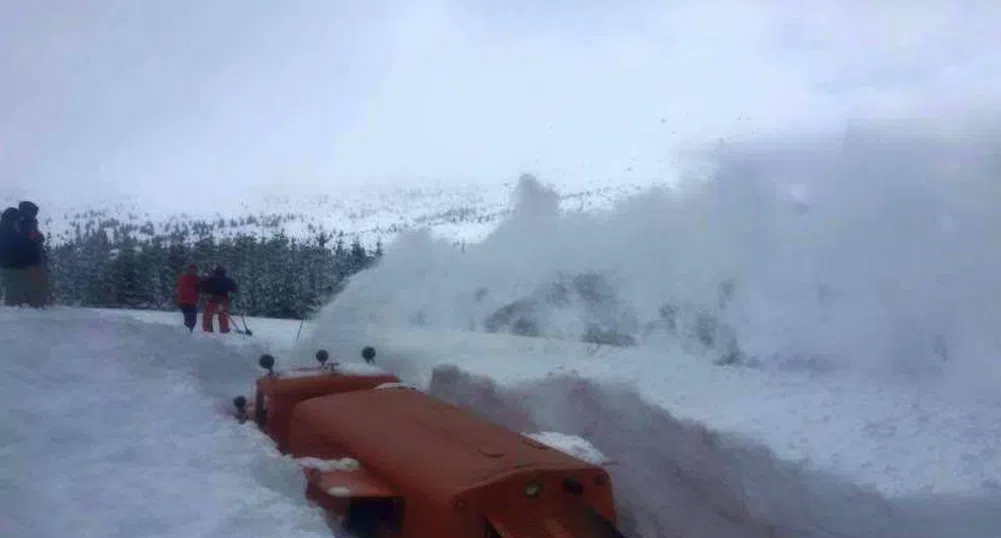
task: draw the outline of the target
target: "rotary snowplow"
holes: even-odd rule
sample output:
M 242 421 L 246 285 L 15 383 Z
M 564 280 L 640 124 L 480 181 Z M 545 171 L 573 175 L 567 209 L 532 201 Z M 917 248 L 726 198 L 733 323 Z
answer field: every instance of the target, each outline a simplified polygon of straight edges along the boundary
M 362 352 L 367 362 L 344 365 L 328 362 L 329 356 L 323 349 L 317 352 L 318 367 L 275 372 L 275 358 L 264 354 L 258 363 L 269 372 L 258 379 L 252 404 L 240 395 L 234 401 L 240 421 L 252 420 L 274 441 L 281 452 L 295 458 L 303 466 L 307 484 L 305 494 L 356 537 L 373 538 L 624 538 L 614 526 L 617 518 L 611 481 L 606 470 L 498 425 L 400 382 L 397 377 L 373 367 L 374 350 L 368 347 Z

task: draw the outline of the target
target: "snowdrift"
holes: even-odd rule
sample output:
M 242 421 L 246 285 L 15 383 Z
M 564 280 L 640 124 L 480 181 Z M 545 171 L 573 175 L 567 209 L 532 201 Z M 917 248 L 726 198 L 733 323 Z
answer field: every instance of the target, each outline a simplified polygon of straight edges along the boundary
M 121 318 L 113 319 L 86 311 L 59 308 L 44 312 L 0 307 L 0 361 L 3 371 L 0 386 L 5 402 L 0 425 L 0 535 L 21 538 L 79 537 L 83 538 L 233 536 L 329 537 L 332 533 L 321 513 L 303 500 L 304 479 L 295 462 L 281 458 L 265 436 L 252 427 L 238 425 L 221 411 L 230 398 L 229 386 L 245 389 L 257 373 L 247 356 L 222 343 L 222 339 L 191 337 L 183 327 L 164 327 Z
M 856 379 L 824 379 L 715 367 L 678 353 L 668 364 L 666 356 L 649 349 L 599 346 L 538 338 L 441 331 L 420 331 L 361 325 L 317 330 L 296 349 L 296 360 L 308 365 L 307 350 L 325 346 L 333 356 L 349 361 L 363 345 L 374 344 L 379 351 L 375 362 L 438 397 L 468 407 L 494 421 L 526 433 L 553 431 L 582 438 L 613 462 L 609 469 L 620 490 L 622 525 L 626 535 L 650 538 L 697 530 L 713 536 L 788 536 L 851 537 L 884 536 L 989 538 L 1001 521 L 1001 497 L 988 483 L 997 467 L 993 462 L 991 433 L 996 423 L 996 407 L 953 408 L 957 401 L 936 401 L 938 408 L 916 403 L 910 393 L 873 390 Z M 968 483 L 987 485 L 983 491 L 968 488 Z
M 679 420 L 662 408 L 645 401 L 626 386 L 602 384 L 576 376 L 564 375 L 504 388 L 488 378 L 472 375 L 452 366 L 436 367 L 428 390 L 446 401 L 471 408 L 488 418 L 513 429 L 529 432 L 554 430 L 583 438 L 612 462 L 608 467 L 618 488 L 622 528 L 626 535 L 646 538 L 710 536 L 715 538 L 740 537 L 862 537 L 911 538 L 955 536 L 988 538 L 997 527 L 1001 496 L 957 500 L 923 497 L 890 500 L 834 476 L 777 459 L 766 447 L 745 438 L 715 431 L 701 424 Z
M 363 346 L 372 345 L 378 350 L 377 363 L 419 386 L 428 386 L 434 367 L 452 363 L 470 372 L 490 378 L 506 386 L 543 379 L 554 375 L 573 374 L 598 383 L 627 384 L 647 401 L 683 419 L 696 421 L 720 431 L 741 434 L 764 444 L 781 459 L 835 475 L 890 496 L 930 493 L 979 495 L 996 493 L 1001 479 L 1001 453 L 994 449 L 1001 432 L 1001 409 L 992 398 L 920 384 L 874 382 L 872 378 L 840 372 L 819 373 L 808 370 L 768 370 L 717 366 L 676 348 L 640 346 L 624 348 L 558 340 L 464 331 L 422 330 L 364 325 L 319 326 L 301 342 L 295 358 L 303 365 L 312 363 L 312 349 L 325 348 L 342 360 L 353 360 Z

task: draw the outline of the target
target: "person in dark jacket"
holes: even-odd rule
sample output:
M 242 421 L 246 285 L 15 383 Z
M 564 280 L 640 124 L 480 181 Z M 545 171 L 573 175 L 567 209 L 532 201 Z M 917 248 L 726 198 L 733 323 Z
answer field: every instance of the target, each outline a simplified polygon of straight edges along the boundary
M 179 277 L 177 284 L 175 300 L 181 311 L 184 317 L 184 325 L 192 332 L 196 324 L 198 306 L 201 283 L 201 279 L 197 273 L 197 265 L 191 264 L 186 268 L 186 272 Z
M 4 304 L 8 306 L 20 306 L 29 303 L 30 284 L 28 269 L 32 254 L 32 245 L 27 237 L 21 233 L 20 228 L 21 215 L 17 208 L 10 207 L 3 211 L 0 221 L 0 266 L 2 270 L 4 289 Z
M 238 293 L 238 288 L 235 282 L 227 276 L 225 268 L 219 266 L 214 269 L 212 275 L 202 280 L 200 289 L 207 299 L 202 319 L 202 327 L 204 332 L 213 332 L 214 327 L 213 316 L 218 313 L 220 333 L 230 333 L 230 317 L 231 299 L 230 294 Z
M 15 262 L 15 248 L 17 243 L 14 236 L 19 234 L 18 226 L 19 218 L 19 214 L 16 208 L 9 207 L 4 210 L 0 216 L 0 266 L 7 268 L 13 266 Z
M 20 216 L 18 227 L 22 235 L 26 237 L 30 243 L 26 255 L 26 259 L 29 283 L 27 300 L 30 305 L 36 307 L 43 307 L 49 303 L 49 274 L 44 244 L 45 238 L 38 228 L 37 216 L 39 209 L 37 205 L 29 201 L 21 201 L 17 208 Z

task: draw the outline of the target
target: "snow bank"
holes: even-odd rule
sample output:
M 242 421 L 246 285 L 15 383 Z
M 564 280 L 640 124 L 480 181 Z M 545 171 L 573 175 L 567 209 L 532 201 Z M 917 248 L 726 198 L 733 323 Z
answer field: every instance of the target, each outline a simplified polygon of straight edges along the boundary
M 433 395 L 474 410 L 515 430 L 557 429 L 570 435 L 542 436 L 562 446 L 569 439 L 613 461 L 608 465 L 616 490 L 623 532 L 628 536 L 651 538 L 682 536 L 745 537 L 844 537 L 927 538 L 943 536 L 989 538 L 1001 522 L 997 512 L 1001 503 L 999 496 L 962 500 L 915 496 L 890 500 L 831 475 L 777 459 L 767 448 L 743 438 L 715 431 L 700 424 L 678 420 L 669 412 L 644 400 L 627 387 L 603 385 L 573 376 L 554 376 L 547 380 L 504 387 L 485 377 L 474 376 L 450 366 L 436 368 L 429 389 Z
M 297 463 L 277 453 L 270 441 L 249 424 L 240 425 L 221 411 L 233 394 L 230 387 L 240 386 L 244 393 L 254 374 L 254 355 L 244 356 L 215 340 L 192 337 L 183 327 L 169 328 L 123 319 L 111 320 L 89 312 L 60 309 L 43 312 L 0 308 L 0 353 L 5 371 L 0 386 L 6 402 L 0 425 L 0 535 L 21 538 L 65 536 L 104 538 L 143 536 L 148 537 L 247 536 L 328 537 L 332 534 L 322 514 L 303 499 L 304 480 Z
M 767 445 L 780 459 L 797 462 L 811 469 L 833 473 L 889 496 L 929 493 L 978 495 L 996 490 L 1001 480 L 1001 452 L 994 449 L 1001 432 L 1001 406 L 994 400 L 938 387 L 880 384 L 863 377 L 834 372 L 822 375 L 808 371 L 778 371 L 716 367 L 695 356 L 644 347 L 624 348 L 545 339 L 458 331 L 424 331 L 375 326 L 326 327 L 307 339 L 289 361 L 309 361 L 315 347 L 325 347 L 340 356 L 355 354 L 366 344 L 378 348 L 377 364 L 419 387 L 427 387 L 434 367 L 452 363 L 470 372 L 486 376 L 505 386 L 538 381 L 556 375 L 573 375 L 599 383 L 626 383 L 645 399 L 680 418 L 697 421 L 718 430 L 747 436 Z

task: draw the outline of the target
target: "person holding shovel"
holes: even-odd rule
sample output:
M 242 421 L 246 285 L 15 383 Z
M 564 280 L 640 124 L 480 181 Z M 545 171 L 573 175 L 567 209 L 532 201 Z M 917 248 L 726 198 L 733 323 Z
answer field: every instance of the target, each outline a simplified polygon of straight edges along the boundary
M 232 279 L 227 276 L 225 268 L 221 266 L 217 266 L 210 275 L 201 281 L 200 292 L 205 295 L 207 300 L 202 319 L 202 328 L 204 332 L 214 332 L 214 316 L 218 314 L 219 322 L 219 329 L 221 333 L 230 333 L 231 294 L 238 293 L 238 286 Z

